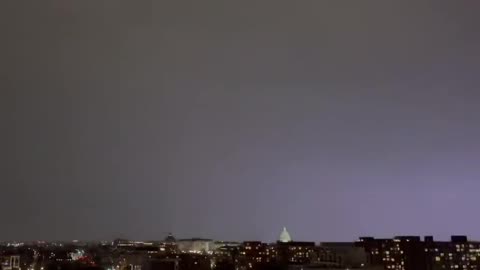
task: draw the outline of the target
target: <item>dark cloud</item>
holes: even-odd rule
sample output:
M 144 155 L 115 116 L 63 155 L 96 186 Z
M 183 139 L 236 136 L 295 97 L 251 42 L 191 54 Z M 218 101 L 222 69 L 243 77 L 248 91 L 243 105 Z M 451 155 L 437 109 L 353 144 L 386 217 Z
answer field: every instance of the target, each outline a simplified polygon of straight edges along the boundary
M 101 239 L 119 236 L 150 239 L 163 237 L 169 230 L 180 236 L 199 236 L 226 239 L 275 239 L 283 226 L 288 226 L 293 238 L 317 240 L 352 240 L 361 235 L 431 234 L 443 238 L 454 233 L 466 233 L 478 238 L 475 195 L 471 192 L 478 189 L 479 130 L 478 88 L 480 81 L 476 73 L 480 70 L 477 4 L 440 1 L 433 3 L 350 2 L 278 1 L 224 3 L 134 2 L 121 1 L 87 2 L 54 1 L 29 3 L 6 1 L 0 5 L 1 55 L 2 158 L 0 206 L 2 217 L 0 239 Z

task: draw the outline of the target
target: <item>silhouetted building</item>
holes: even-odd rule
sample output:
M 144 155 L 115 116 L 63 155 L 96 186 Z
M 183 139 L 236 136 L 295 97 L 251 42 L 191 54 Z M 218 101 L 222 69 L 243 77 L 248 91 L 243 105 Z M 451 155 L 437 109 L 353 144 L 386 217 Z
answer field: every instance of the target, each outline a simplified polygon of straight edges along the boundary
M 238 264 L 241 268 L 246 269 L 259 269 L 264 265 L 269 263 L 273 261 L 273 258 L 269 256 L 269 252 L 268 245 L 259 241 L 249 241 L 243 242 L 239 249 L 239 253 Z
M 177 259 L 151 259 L 146 263 L 145 270 L 178 270 L 179 268 L 179 260 Z
M 356 244 L 364 248 L 367 254 L 368 264 L 375 266 L 381 265 L 385 267 L 385 269 L 410 270 L 426 269 L 427 265 L 427 259 L 425 251 L 425 243 L 421 241 L 420 237 L 414 236 L 400 236 L 393 239 L 376 239 L 369 237 L 363 237 Z
M 365 248 L 368 258 L 368 263 L 375 266 L 383 265 L 385 269 L 406 270 L 414 270 L 423 269 L 430 270 L 459 269 L 480 270 L 480 243 L 468 241 L 467 236 L 452 236 L 450 241 L 434 241 L 433 236 L 426 236 L 422 242 L 420 237 L 412 236 L 404 236 L 391 239 L 362 238 L 356 244 Z
M 179 257 L 179 270 L 211 270 L 212 268 L 212 261 L 210 257 L 211 256 L 206 255 L 194 254 L 180 254 Z
M 365 267 L 367 264 L 367 258 L 366 253 L 363 248 L 355 246 L 355 243 L 351 242 L 323 242 L 320 246 L 321 248 L 318 253 L 320 255 L 318 261 L 321 263 L 326 261 L 330 263 L 332 261 L 338 265 L 338 267 L 346 268 L 350 269 L 355 268 Z
M 169 233 L 162 243 L 160 245 L 160 251 L 161 253 L 169 255 L 176 254 L 177 252 L 178 251 L 176 238 L 170 233 Z
M 215 242 L 216 247 L 213 256 L 215 267 L 215 269 L 226 269 L 233 265 L 234 267 L 237 263 L 240 255 L 240 251 L 241 245 L 235 242 Z
M 426 269 L 426 254 L 424 250 L 425 248 L 424 242 L 421 241 L 420 237 L 414 236 L 402 236 L 400 237 L 395 237 L 393 242 L 389 242 L 389 245 L 385 247 L 384 255 L 384 259 L 385 265 L 387 269 L 410 270 Z
M 304 242 L 292 241 L 290 242 L 277 242 L 276 247 L 277 261 L 283 264 L 287 264 L 292 265 L 298 264 L 298 265 L 311 263 L 312 259 L 315 255 L 316 247 L 314 242 Z
M 480 269 L 480 242 L 469 242 L 466 236 L 452 236 L 451 241 L 449 242 L 434 242 L 433 239 L 425 239 L 426 245 L 425 251 L 427 255 L 427 260 L 428 270 L 453 269 L 463 269 L 476 270 Z
M 383 256 L 385 253 L 384 249 L 392 243 L 394 239 L 376 239 L 372 237 L 361 237 L 359 241 L 355 243 L 356 246 L 364 248 L 367 258 L 367 264 L 375 266 L 379 265 L 383 266 L 384 264 Z

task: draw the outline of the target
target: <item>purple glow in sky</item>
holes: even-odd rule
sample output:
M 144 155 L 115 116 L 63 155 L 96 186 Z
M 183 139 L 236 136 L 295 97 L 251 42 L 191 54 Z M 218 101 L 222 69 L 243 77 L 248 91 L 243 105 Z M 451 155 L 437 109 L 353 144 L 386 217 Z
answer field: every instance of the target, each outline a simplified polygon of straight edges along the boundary
M 5 1 L 0 4 L 0 77 L 0 105 L 2 117 L 0 211 L 0 239 L 111 239 L 117 237 L 161 240 L 169 231 L 180 237 L 208 237 L 227 240 L 275 240 L 285 225 L 295 240 L 351 241 L 360 236 L 431 235 L 445 240 L 450 234 L 465 234 L 480 239 L 480 218 L 476 216 L 480 183 L 480 109 L 479 2 L 439 1 L 423 3 L 372 1 L 271 1 L 251 2 L 165 1 L 150 3 L 138 1 L 46 1 L 24 4 L 18 1 Z

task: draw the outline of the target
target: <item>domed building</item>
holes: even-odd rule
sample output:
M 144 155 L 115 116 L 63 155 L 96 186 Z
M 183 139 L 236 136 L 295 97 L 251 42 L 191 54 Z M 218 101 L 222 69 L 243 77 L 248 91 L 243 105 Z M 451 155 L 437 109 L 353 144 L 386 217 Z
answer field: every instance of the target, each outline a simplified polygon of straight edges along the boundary
M 165 238 L 164 242 L 169 244 L 176 243 L 176 240 L 174 236 L 173 236 L 170 232 L 166 238 Z
M 164 252 L 168 254 L 174 254 L 177 252 L 177 248 L 176 239 L 170 232 L 168 235 L 161 244 L 160 249 L 161 252 Z
M 283 243 L 287 243 L 292 241 L 291 237 L 289 233 L 286 228 L 287 227 L 284 227 L 279 237 L 279 242 Z

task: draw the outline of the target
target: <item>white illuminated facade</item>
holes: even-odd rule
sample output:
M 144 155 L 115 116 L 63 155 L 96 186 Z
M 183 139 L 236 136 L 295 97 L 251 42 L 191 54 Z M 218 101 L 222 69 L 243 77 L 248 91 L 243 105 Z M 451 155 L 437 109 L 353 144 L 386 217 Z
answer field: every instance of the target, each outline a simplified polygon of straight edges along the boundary
M 15 270 L 20 269 L 20 256 L 7 256 L 2 259 L 1 265 L 1 269 L 4 270 Z
M 289 233 L 286 228 L 287 227 L 284 227 L 281 233 L 279 238 L 279 242 L 285 243 L 290 242 L 292 241 L 291 237 Z
M 216 246 L 213 240 L 209 239 L 201 239 L 195 238 L 193 239 L 184 239 L 177 241 L 177 246 L 180 252 L 185 253 L 210 254 L 214 252 Z

